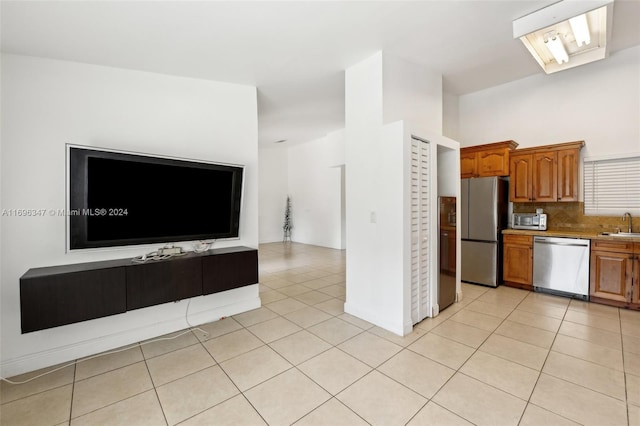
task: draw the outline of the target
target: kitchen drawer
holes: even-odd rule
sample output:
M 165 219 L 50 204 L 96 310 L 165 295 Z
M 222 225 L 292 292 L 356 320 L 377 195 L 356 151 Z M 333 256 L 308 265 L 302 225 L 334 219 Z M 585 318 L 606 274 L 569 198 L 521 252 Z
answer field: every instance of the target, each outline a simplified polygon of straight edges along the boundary
M 533 238 L 531 235 L 513 234 L 503 234 L 503 244 L 510 244 L 523 245 L 532 246 L 533 242 Z
M 592 239 L 591 250 L 594 251 L 603 251 L 623 253 L 633 253 L 634 249 L 634 243 L 632 242 L 616 241 L 604 240 Z M 640 244 L 637 245 L 640 246 Z

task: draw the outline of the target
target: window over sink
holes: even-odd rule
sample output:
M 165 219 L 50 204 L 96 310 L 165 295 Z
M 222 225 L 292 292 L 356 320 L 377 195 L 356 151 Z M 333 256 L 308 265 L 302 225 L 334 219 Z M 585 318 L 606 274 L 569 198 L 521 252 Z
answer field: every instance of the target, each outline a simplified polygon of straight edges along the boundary
M 626 212 L 636 215 L 640 215 L 640 152 L 628 155 L 584 158 L 584 215 L 622 215 Z

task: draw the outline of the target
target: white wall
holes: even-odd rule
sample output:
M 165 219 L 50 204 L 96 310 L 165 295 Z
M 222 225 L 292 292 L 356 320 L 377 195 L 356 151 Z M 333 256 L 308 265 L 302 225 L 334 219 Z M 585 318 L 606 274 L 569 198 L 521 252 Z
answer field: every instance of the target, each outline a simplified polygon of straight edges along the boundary
M 284 215 L 288 190 L 288 167 L 287 152 L 288 150 L 286 146 L 275 146 L 277 147 L 263 148 L 259 149 L 259 243 L 265 243 L 282 241 L 283 237 L 283 231 Z
M 638 119 L 640 115 L 640 45 L 616 53 L 604 60 L 549 75 L 541 73 L 530 77 L 460 97 L 459 102 L 460 110 L 459 125 L 461 146 L 467 146 L 512 139 L 519 143 L 519 148 L 580 140 L 584 140 L 586 144 L 582 152 L 583 156 L 636 152 L 640 151 L 640 127 Z
M 406 334 L 412 327 L 410 307 L 410 214 L 409 210 L 410 152 L 411 133 L 419 136 L 428 129 L 435 133 L 442 132 L 442 97 L 441 78 L 408 62 L 385 58 L 381 52 L 347 69 L 346 74 L 346 123 L 345 140 L 347 215 L 347 289 L 345 311 L 400 335 Z M 409 90 L 413 81 L 414 91 Z
M 460 191 L 459 166 L 460 159 L 459 156 L 459 151 L 442 146 L 438 146 L 437 152 L 438 196 L 457 196 Z
M 2 55 L 2 208 L 28 208 L 61 209 L 65 208 L 65 144 L 70 143 L 246 165 L 240 240 L 217 242 L 216 246 L 244 245 L 258 247 L 258 164 L 256 88 L 252 87 L 31 57 Z M 111 250 L 86 251 L 72 254 L 65 253 L 65 217 L 2 217 L 2 344 L 2 374 L 6 376 L 79 357 L 186 327 L 184 318 L 187 302 L 172 303 L 133 311 L 114 316 L 26 334 L 20 334 L 19 277 L 30 268 L 108 259 L 133 257 L 149 250 L 150 246 Z M 259 306 L 258 290 L 256 285 L 219 294 L 192 299 L 189 312 L 192 323 L 208 321 Z
M 344 183 L 344 130 L 339 130 L 319 139 L 290 146 L 263 148 L 259 149 L 260 177 L 260 192 L 259 196 L 260 216 L 260 243 L 265 243 L 282 241 L 284 213 L 287 195 L 291 196 L 292 210 L 292 241 L 302 243 L 338 249 L 344 249 L 346 245 L 344 223 L 344 191 L 342 187 Z
M 337 131 L 329 134 L 323 138 L 290 147 L 288 151 L 288 190 L 291 197 L 292 207 L 292 240 L 296 242 L 339 249 L 343 249 L 342 232 L 342 170 L 340 166 L 344 165 L 344 131 Z
M 388 54 L 383 54 L 383 123 L 386 124 L 402 120 L 417 136 L 421 133 L 431 132 L 441 134 L 443 123 L 442 75 L 426 69 L 422 66 Z
M 449 92 L 443 92 L 443 115 L 442 134 L 445 136 L 454 140 L 458 140 L 459 136 L 459 96 Z

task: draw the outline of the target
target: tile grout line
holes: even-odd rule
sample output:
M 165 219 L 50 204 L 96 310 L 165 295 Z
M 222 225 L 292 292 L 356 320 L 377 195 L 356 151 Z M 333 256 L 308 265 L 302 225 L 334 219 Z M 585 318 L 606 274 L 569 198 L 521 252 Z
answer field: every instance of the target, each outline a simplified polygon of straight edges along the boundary
M 146 359 L 144 359 L 145 366 L 154 391 L 155 396 L 162 413 L 166 425 L 169 425 L 169 423 L 163 406 L 158 394 L 157 388 L 154 381 L 152 376 Z M 144 352 L 143 354 L 143 359 L 144 357 Z
M 73 368 L 73 376 L 71 392 L 71 397 L 69 411 L 69 417 L 68 424 L 69 426 L 71 425 L 73 410 L 73 403 L 75 391 L 75 384 L 76 380 L 75 380 L 77 372 L 77 359 L 74 363 Z
M 250 401 L 245 394 L 232 379 L 217 360 L 215 358 L 208 350 L 204 345 L 204 342 L 200 342 L 203 346 L 205 350 L 212 358 L 216 364 L 224 374 L 237 390 L 239 393 L 230 397 L 225 400 L 218 403 L 188 418 L 191 418 L 201 414 L 208 410 L 217 406 L 239 395 L 241 395 L 267 425 L 268 423 L 254 405 Z M 187 420 L 186 418 L 183 422 Z
M 510 393 L 496 387 L 481 380 L 476 379 L 468 375 L 461 371 L 461 370 L 474 355 L 479 351 L 481 346 L 486 342 L 504 322 L 506 319 L 505 317 L 496 328 L 483 340 L 481 344 L 479 344 L 477 348 L 472 348 L 475 350 L 469 356 L 455 371 L 445 382 L 440 387 L 433 395 L 430 399 L 432 401 L 442 390 L 457 374 L 461 374 L 472 379 L 498 390 L 514 397 L 522 399 Z M 473 424 L 473 421 L 464 417 L 457 413 L 453 413 L 459 417 Z M 446 322 L 446 321 L 450 320 L 453 315 L 448 318 L 440 324 L 433 328 L 435 329 Z M 472 300 L 476 301 L 486 293 L 486 291 L 481 294 Z M 511 312 L 515 310 L 526 297 L 525 297 L 513 308 Z M 520 415 L 520 419 L 521 419 L 526 409 L 526 404 L 525 408 Z M 465 309 L 465 307 L 463 307 L 458 311 L 454 315 L 461 311 Z M 433 329 L 428 332 L 428 333 L 432 333 Z M 445 338 L 447 337 L 441 336 L 439 336 Z M 435 405 L 437 403 L 434 401 Z M 450 340 L 454 341 L 451 338 Z M 457 342 L 461 344 L 463 343 Z M 478 327 L 473 327 L 476 328 Z M 464 345 L 467 346 L 469 345 Z M 452 410 L 447 410 L 450 411 Z
M 558 353 L 593 364 L 597 366 L 605 367 L 596 363 L 569 355 L 561 353 L 562 352 L 553 351 L 553 345 L 558 335 L 566 335 L 559 333 L 560 327 L 556 333 L 553 341 L 551 347 L 548 352 L 533 389 L 528 401 L 527 402 L 552 413 L 561 417 L 572 421 L 577 423 L 577 420 L 570 419 L 548 408 L 540 406 L 536 404 L 531 402 L 531 398 L 535 390 L 538 385 L 539 380 L 542 374 L 546 374 L 554 378 L 571 384 L 587 390 L 619 401 L 625 404 L 626 408 L 627 416 L 627 424 L 629 424 L 628 409 L 628 402 L 626 398 L 626 375 L 625 378 L 625 401 L 622 401 L 605 393 L 590 388 L 581 384 L 576 383 L 548 373 L 544 373 L 543 371 L 548 359 L 548 358 L 552 351 Z M 569 309 L 570 303 L 565 312 L 565 316 Z M 565 321 L 564 316 L 561 323 Z M 625 373 L 623 370 L 623 376 Z M 623 369 L 624 371 L 624 364 Z M 619 307 L 618 310 L 619 313 Z
M 545 366 L 561 327 L 565 317 L 568 310 L 569 303 L 565 309 L 565 312 L 558 328 L 554 334 L 554 337 L 548 350 L 543 363 L 538 373 L 538 376 L 529 396 L 527 400 L 527 404 L 532 404 L 531 399 L 534 394 L 544 370 L 544 366 Z M 543 407 L 539 407 L 563 418 L 567 418 L 560 414 Z M 518 424 L 520 424 L 524 415 L 524 411 L 520 420 Z M 568 419 L 572 421 L 574 420 Z M 525 409 L 526 412 L 526 406 Z
M 162 401 L 160 401 L 160 395 L 158 395 L 158 390 L 151 374 L 151 370 L 149 370 L 149 365 L 142 349 L 142 344 L 138 343 L 140 350 L 142 353 L 142 359 L 147 370 L 147 374 L 149 375 L 149 380 L 151 380 L 151 385 L 153 388 L 153 392 L 156 396 L 156 400 L 158 401 L 158 406 L 160 407 L 160 411 L 162 411 L 162 416 L 166 425 L 168 425 L 169 421 L 162 405 Z M 152 359 L 154 358 L 149 358 Z
M 630 417 L 629 398 L 627 388 L 627 375 L 625 363 L 624 341 L 622 331 L 622 319 L 620 316 L 620 308 L 618 308 L 619 323 L 621 339 L 622 364 L 623 372 L 623 383 L 624 385 L 626 409 L 627 425 L 630 425 L 630 421 L 631 421 Z
M 329 345 L 329 348 L 326 349 L 306 360 L 297 365 L 292 363 L 282 355 L 278 351 L 271 347 L 271 343 L 276 342 L 290 336 L 294 333 L 284 336 L 269 343 L 265 342 L 249 330 L 248 327 L 243 327 L 254 336 L 268 347 L 275 352 L 289 363 L 291 367 L 253 386 L 245 391 L 240 391 L 244 396 L 246 398 L 245 392 L 257 387 L 266 382 L 285 373 L 294 369 L 312 382 L 327 393 L 330 397 L 319 405 L 296 420 L 296 422 L 307 416 L 326 403 L 332 399 L 336 399 L 339 403 L 343 405 L 350 411 L 367 423 L 361 416 L 343 403 L 337 398 L 337 394 L 333 395 L 329 390 L 324 388 L 321 384 L 317 383 L 313 378 L 309 376 L 303 371 L 298 366 L 318 357 L 334 348 L 344 353 L 348 356 L 353 357 L 352 355 L 345 352 L 340 348 L 332 343 L 327 341 L 321 337 L 312 332 L 308 331 L 308 328 L 321 324 L 330 320 L 334 318 L 338 318 L 338 315 L 334 315 L 330 313 L 323 311 L 332 317 L 307 327 L 302 327 L 295 323 L 294 324 L 298 325 L 302 329 L 296 332 L 302 331 L 306 331 L 310 333 L 321 340 Z M 368 366 L 365 362 L 363 364 L 372 369 L 365 374 L 365 375 L 349 385 L 344 389 L 341 390 L 338 394 L 354 384 L 375 370 L 375 368 Z M 367 331 L 346 321 L 342 320 L 344 322 L 361 330 L 360 332 L 346 340 L 347 341 Z M 288 320 L 285 316 L 279 313 L 275 312 L 278 317 Z M 304 302 L 300 301 L 309 307 L 315 308 L 315 305 L 309 305 Z M 253 326 L 267 321 L 269 320 L 265 320 L 251 325 Z M 290 312 L 284 315 L 301 310 L 306 308 L 302 308 L 295 311 Z M 258 411 L 255 407 L 251 404 L 254 409 Z M 296 299 L 290 296 L 287 297 L 289 298 Z M 339 343 L 339 344 L 344 343 L 344 341 Z M 230 381 L 232 379 L 229 377 Z

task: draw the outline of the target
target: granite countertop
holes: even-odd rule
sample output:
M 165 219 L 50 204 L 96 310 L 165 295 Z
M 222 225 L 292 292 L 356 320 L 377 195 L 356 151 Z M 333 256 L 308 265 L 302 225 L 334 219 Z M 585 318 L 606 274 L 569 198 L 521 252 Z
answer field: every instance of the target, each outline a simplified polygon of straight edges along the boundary
M 504 234 L 527 235 L 537 236 L 560 237 L 577 238 L 594 240 L 625 241 L 640 242 L 640 237 L 619 237 L 602 235 L 597 231 L 592 231 L 584 230 L 580 231 L 564 230 L 559 230 L 549 229 L 545 231 L 512 229 L 505 229 L 501 232 Z

